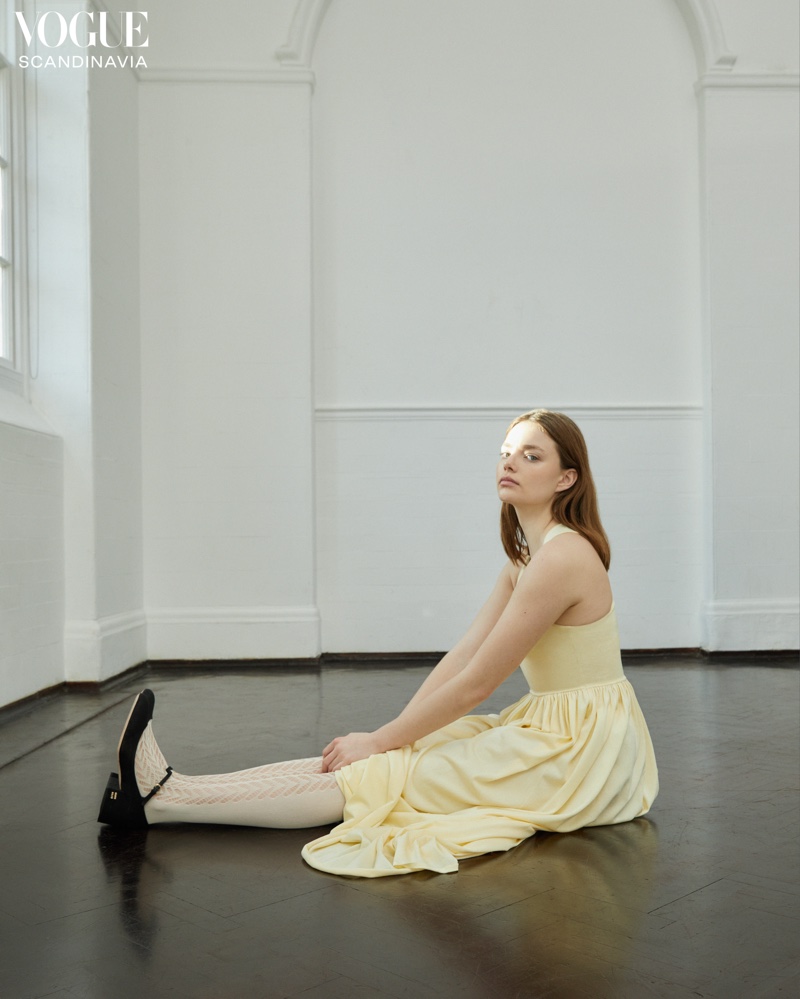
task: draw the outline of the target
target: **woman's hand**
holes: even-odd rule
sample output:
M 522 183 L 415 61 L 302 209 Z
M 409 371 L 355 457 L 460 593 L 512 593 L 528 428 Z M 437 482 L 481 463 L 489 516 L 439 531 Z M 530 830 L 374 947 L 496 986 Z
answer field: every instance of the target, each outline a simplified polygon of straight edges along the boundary
M 378 744 L 375 733 L 351 733 L 345 736 L 335 738 L 323 751 L 323 772 L 332 772 L 338 770 L 347 765 L 382 751 Z

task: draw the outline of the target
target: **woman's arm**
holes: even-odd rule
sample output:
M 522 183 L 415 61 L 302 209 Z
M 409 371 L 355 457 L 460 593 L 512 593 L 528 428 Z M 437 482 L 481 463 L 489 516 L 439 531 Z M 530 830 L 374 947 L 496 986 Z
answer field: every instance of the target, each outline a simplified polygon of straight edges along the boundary
M 424 696 L 415 697 L 395 719 L 371 733 L 354 733 L 334 740 L 323 752 L 323 767 L 331 771 L 369 755 L 408 745 L 468 713 L 495 690 L 516 668 L 546 630 L 581 598 L 581 581 L 589 554 L 582 546 L 550 544 L 542 547 L 529 564 L 488 633 L 460 669 L 442 670 L 437 684 L 428 686 Z M 494 594 L 485 607 L 492 605 Z M 418 693 L 423 696 L 425 683 Z

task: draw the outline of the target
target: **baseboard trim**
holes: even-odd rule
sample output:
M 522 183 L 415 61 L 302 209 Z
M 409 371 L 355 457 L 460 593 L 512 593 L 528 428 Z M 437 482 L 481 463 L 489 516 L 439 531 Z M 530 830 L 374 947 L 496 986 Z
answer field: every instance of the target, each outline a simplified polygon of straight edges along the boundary
M 346 653 L 323 653 L 320 658 L 321 666 L 331 666 L 335 667 L 350 666 L 391 665 L 395 664 L 404 665 L 424 664 L 428 662 L 436 663 L 445 655 L 447 651 L 429 651 L 427 652 L 368 652 Z
M 772 652 L 786 650 L 791 651 L 800 648 L 800 602 L 795 599 L 761 600 L 756 599 L 710 601 L 706 604 L 704 616 L 705 634 L 704 648 L 710 653 L 761 650 Z
M 207 672 L 221 669 L 233 671 L 246 671 L 305 670 L 319 671 L 322 657 L 303 657 L 265 658 L 200 658 L 196 659 L 176 658 L 158 658 L 147 661 L 148 671 L 188 671 Z
M 320 618 L 318 609 L 312 605 L 286 606 L 153 608 L 145 611 L 147 622 L 147 658 L 152 661 L 231 661 L 316 658 L 320 652 Z
M 71 620 L 66 622 L 64 631 L 65 661 L 65 678 L 68 683 L 100 683 L 113 678 L 147 659 L 147 624 L 144 613 L 139 610 L 103 616 L 95 620 Z
M 18 699 L 0 707 L 0 725 L 21 714 L 26 713 L 38 704 L 43 703 L 62 693 L 66 692 L 67 685 L 64 680 L 59 683 L 52 685 Z
M 62 694 L 89 694 L 93 695 L 104 693 L 124 684 L 138 674 L 144 674 L 148 669 L 149 664 L 143 661 L 109 678 L 99 681 L 71 681 L 65 680 L 37 691 L 0 707 L 0 724 L 9 717 L 25 712 L 40 703 Z

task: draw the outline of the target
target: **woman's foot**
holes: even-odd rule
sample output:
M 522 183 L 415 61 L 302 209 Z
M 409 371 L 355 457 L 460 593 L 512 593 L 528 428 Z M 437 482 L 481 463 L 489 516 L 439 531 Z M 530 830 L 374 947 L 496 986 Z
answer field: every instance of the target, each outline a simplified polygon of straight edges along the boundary
M 146 784 L 152 783 L 147 779 L 147 772 L 150 768 L 141 758 L 142 754 L 137 754 L 143 737 L 152 719 L 155 698 L 152 690 L 146 689 L 138 695 L 131 709 L 118 746 L 118 773 L 111 773 L 104 793 L 98 818 L 99 822 L 136 828 L 147 827 L 147 821 L 144 806 L 161 788 L 171 775 L 172 769 L 165 765 L 160 777 L 153 779 L 151 788 L 146 795 L 142 795 L 137 780 L 137 762 Z M 158 750 L 158 757 L 164 762 Z

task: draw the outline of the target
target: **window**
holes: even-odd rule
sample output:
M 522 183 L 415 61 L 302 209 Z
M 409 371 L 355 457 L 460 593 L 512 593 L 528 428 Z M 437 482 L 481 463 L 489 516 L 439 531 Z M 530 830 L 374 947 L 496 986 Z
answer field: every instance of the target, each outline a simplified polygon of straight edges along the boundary
M 21 244 L 21 225 L 24 220 L 22 172 L 20 157 L 22 129 L 21 72 L 14 64 L 13 47 L 13 33 L 10 29 L 8 3 L 0 2 L 3 24 L 0 33 L 0 386 L 21 392 L 23 387 L 21 336 L 23 327 L 25 290 Z
M 0 52 L 0 356 L 4 361 L 13 360 L 13 317 L 11 289 L 13 274 L 12 265 L 11 182 L 10 115 L 11 110 L 10 95 L 10 68 Z

